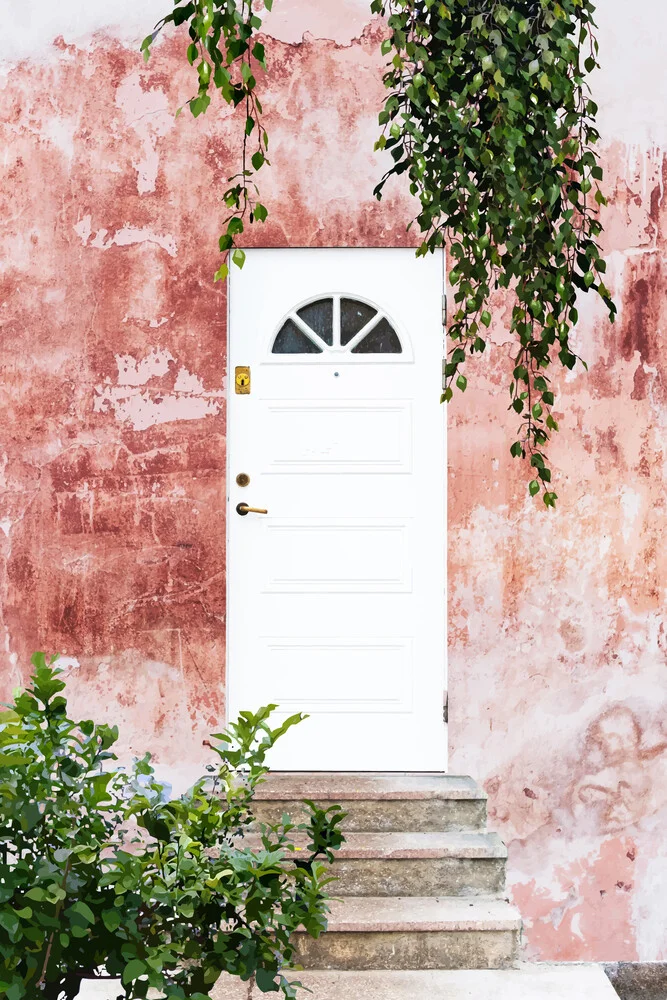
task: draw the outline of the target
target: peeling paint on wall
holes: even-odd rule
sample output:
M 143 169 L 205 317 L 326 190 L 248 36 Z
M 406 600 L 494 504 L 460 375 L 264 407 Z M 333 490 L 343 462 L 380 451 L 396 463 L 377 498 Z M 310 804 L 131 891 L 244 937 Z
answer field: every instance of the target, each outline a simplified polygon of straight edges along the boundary
M 127 751 L 154 750 L 159 765 L 185 780 L 199 764 L 202 738 L 224 718 L 225 572 L 225 292 L 212 279 L 225 180 L 235 169 L 237 127 L 224 107 L 197 121 L 172 113 L 192 92 L 181 40 L 167 37 L 146 66 L 136 48 L 164 4 L 23 3 L 39 36 L 7 33 L 0 42 L 4 120 L 0 285 L 2 438 L 0 442 L 0 611 L 3 696 L 11 693 L 36 647 L 65 652 L 75 709 L 120 723 Z M 561 505 L 555 515 L 540 511 L 526 496 L 523 471 L 507 454 L 512 421 L 504 407 L 507 303 L 498 297 L 490 337 L 495 349 L 477 362 L 465 398 L 449 409 L 449 555 L 450 729 L 453 769 L 480 778 L 490 795 L 490 820 L 509 843 L 511 890 L 527 921 L 527 955 L 547 959 L 667 959 L 667 859 L 663 833 L 667 816 L 667 556 L 666 239 L 667 83 L 661 49 L 667 15 L 660 0 L 638 2 L 629 16 L 622 0 L 607 0 L 598 11 L 603 66 L 596 83 L 610 204 L 605 214 L 605 255 L 620 314 L 612 328 L 596 302 L 583 301 L 576 343 L 590 370 L 567 373 L 559 385 L 562 433 L 552 450 Z M 368 19 L 364 0 L 314 4 L 283 0 L 266 26 L 275 35 L 264 89 L 273 165 L 262 182 L 270 220 L 252 239 L 270 245 L 410 245 L 405 229 L 415 206 L 397 184 L 379 205 L 370 192 L 382 166 L 372 151 L 381 96 L 380 25 Z
M 119 422 L 130 424 L 136 432 L 158 424 L 186 420 L 196 420 L 220 414 L 224 390 L 206 390 L 201 379 L 183 366 L 179 366 L 169 351 L 155 348 L 148 355 L 138 360 L 129 355 L 116 355 L 118 373 L 115 385 L 108 375 L 103 383 L 94 387 L 93 411 L 103 414 L 112 411 Z

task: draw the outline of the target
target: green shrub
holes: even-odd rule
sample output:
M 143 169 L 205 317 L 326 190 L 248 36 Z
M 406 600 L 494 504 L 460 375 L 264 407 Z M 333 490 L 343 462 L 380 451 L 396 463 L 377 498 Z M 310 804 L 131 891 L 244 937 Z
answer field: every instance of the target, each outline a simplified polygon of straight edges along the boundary
M 323 811 L 309 802 L 309 821 L 295 827 L 287 818 L 273 827 L 254 824 L 253 793 L 267 772 L 265 755 L 281 735 L 304 717 L 296 714 L 273 729 L 268 720 L 275 706 L 244 713 L 224 732 L 213 735 L 208 746 L 218 759 L 186 794 L 170 800 L 167 786 L 156 780 L 148 753 L 127 771 L 116 763 L 117 728 L 69 719 L 61 671 L 38 652 L 30 685 L 0 716 L 0 993 L 9 999 L 75 997 L 82 977 L 99 974 L 121 977 L 124 997 L 145 997 L 150 987 L 169 997 L 205 998 L 223 971 L 257 983 L 260 990 L 295 997 L 298 982 L 290 982 L 283 970 L 293 961 L 292 932 L 301 925 L 315 938 L 326 928 L 328 867 L 325 862 L 342 842 L 339 806 Z M 244 839 L 252 828 L 257 831 L 247 847 Z

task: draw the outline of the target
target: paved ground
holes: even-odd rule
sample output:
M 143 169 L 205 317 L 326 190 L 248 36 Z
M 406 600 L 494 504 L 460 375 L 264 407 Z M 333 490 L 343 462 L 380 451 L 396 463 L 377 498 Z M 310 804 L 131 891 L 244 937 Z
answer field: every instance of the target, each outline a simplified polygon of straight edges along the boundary
M 314 994 L 302 993 L 304 1000 L 620 1000 L 667 1000 L 667 963 L 644 964 L 618 963 L 606 965 L 606 972 L 616 990 L 604 978 L 601 967 L 592 965 L 523 965 L 519 969 L 499 972 L 479 971 L 368 973 L 303 973 L 301 979 L 314 990 Z M 213 996 L 214 1000 L 257 1000 L 264 995 L 255 990 L 249 995 L 247 984 L 228 978 L 216 986 Z M 78 1000 L 114 1000 L 120 991 L 114 982 L 100 980 L 83 984 Z
M 409 971 L 356 973 L 352 972 L 304 972 L 298 977 L 313 993 L 303 995 L 310 1000 L 619 1000 L 601 966 L 589 964 L 575 965 L 525 964 L 514 970 L 492 971 Z M 249 995 L 247 985 L 227 980 L 214 991 L 215 1000 L 256 1000 L 263 995 L 256 990 Z
M 607 973 L 615 988 L 620 1000 L 667 1000 L 667 963 L 613 963 L 606 966 Z

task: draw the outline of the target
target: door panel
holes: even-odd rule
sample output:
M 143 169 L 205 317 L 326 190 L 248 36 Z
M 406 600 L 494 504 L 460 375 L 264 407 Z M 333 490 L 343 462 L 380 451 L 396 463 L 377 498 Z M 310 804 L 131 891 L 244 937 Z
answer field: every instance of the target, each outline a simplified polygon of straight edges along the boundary
M 356 249 L 250 250 L 243 272 L 233 268 L 230 283 L 228 446 L 228 714 L 276 701 L 284 715 L 305 710 L 311 717 L 283 738 L 270 761 L 273 768 L 343 770 L 443 770 L 447 759 L 442 707 L 445 678 L 445 444 L 441 392 L 443 257 L 416 259 L 412 250 Z M 250 393 L 233 392 L 235 366 L 250 368 Z M 238 503 L 269 510 L 267 514 L 237 514 Z M 246 487 L 235 484 L 239 472 L 250 477 Z

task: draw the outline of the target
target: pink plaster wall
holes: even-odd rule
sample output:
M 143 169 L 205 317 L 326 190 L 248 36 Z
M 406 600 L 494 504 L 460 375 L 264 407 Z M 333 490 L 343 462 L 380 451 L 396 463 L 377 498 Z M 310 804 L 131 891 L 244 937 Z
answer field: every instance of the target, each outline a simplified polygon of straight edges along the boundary
M 172 112 L 192 92 L 180 42 L 168 40 L 145 67 L 136 47 L 161 5 L 103 4 L 93 8 L 28 0 L 37 30 L 31 51 L 22 51 L 20 32 L 3 39 L 0 267 L 1 379 L 0 484 L 0 610 L 3 695 L 21 679 L 34 648 L 62 649 L 70 658 L 74 708 L 119 722 L 132 749 L 153 748 L 161 765 L 186 777 L 200 758 L 201 738 L 223 718 L 224 636 L 225 296 L 212 282 L 224 179 L 234 168 L 236 125 L 220 107 L 198 121 Z M 667 735 L 665 486 L 667 414 L 665 394 L 666 249 L 664 72 L 660 46 L 667 18 L 657 0 L 644 0 L 620 26 L 621 0 L 606 0 L 600 19 L 604 72 L 598 82 L 610 205 L 605 217 L 610 280 L 619 303 L 619 322 L 611 328 L 592 302 L 584 305 L 578 338 L 590 372 L 577 371 L 561 382 L 562 433 L 552 449 L 560 503 L 555 515 L 527 500 L 523 472 L 507 453 L 513 421 L 506 411 L 503 304 L 493 328 L 494 352 L 478 363 L 471 389 L 449 410 L 450 708 L 453 771 L 473 773 L 489 791 L 492 822 L 509 843 L 511 889 L 526 918 L 528 956 L 541 959 L 667 959 Z M 378 207 L 370 195 L 379 167 L 371 152 L 381 88 L 380 25 L 368 21 L 365 0 L 276 0 L 268 79 L 263 85 L 273 164 L 262 184 L 271 219 L 257 238 L 271 245 L 402 245 L 412 206 L 399 187 Z

